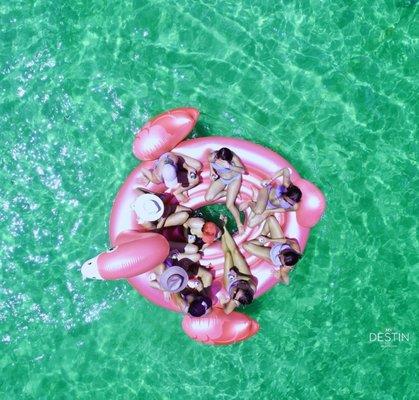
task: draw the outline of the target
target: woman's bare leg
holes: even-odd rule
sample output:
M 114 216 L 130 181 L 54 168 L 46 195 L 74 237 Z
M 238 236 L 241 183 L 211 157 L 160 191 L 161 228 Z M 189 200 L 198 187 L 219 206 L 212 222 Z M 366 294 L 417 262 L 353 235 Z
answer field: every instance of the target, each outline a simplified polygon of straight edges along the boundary
M 269 229 L 269 225 L 267 221 L 267 219 L 264 224 L 262 229 L 261 234 L 262 235 L 266 236 L 269 235 L 270 230 Z
M 183 211 L 190 212 L 192 212 L 192 209 L 189 208 L 181 205 L 177 205 L 176 210 L 175 208 L 175 213 Z
M 185 211 L 179 211 L 181 212 L 176 212 L 168 216 L 164 221 L 161 227 L 159 222 L 158 227 L 158 228 L 163 227 L 167 227 L 174 226 L 183 225 L 189 217 L 189 212 Z
M 223 252 L 225 255 L 228 251 L 229 253 L 229 248 L 226 242 L 226 237 L 225 239 L 224 233 L 221 237 L 221 243 Z
M 209 202 L 210 202 L 214 201 L 219 193 L 223 191 L 223 189 L 227 186 L 220 180 L 222 179 L 216 179 L 218 180 L 212 182 L 209 187 L 205 195 L 205 200 Z
M 244 257 L 239 250 L 237 245 L 232 237 L 226 228 L 224 226 L 224 233 L 222 237 L 224 241 L 225 245 L 230 253 L 232 257 L 234 265 L 238 268 L 240 272 L 245 273 L 243 274 L 251 275 L 250 269 Z
M 240 190 L 242 181 L 241 177 L 228 184 L 227 188 L 226 205 L 229 210 L 233 216 L 237 225 L 238 230 L 240 234 L 243 232 L 243 224 L 241 223 L 239 210 L 236 208 L 235 201 Z
M 269 211 L 265 211 L 265 212 L 259 215 L 256 214 L 252 212 L 251 213 L 248 219 L 247 225 L 251 228 L 253 228 L 257 226 L 257 225 L 261 225 L 268 217 L 270 215 Z
M 253 212 L 258 215 L 262 214 L 266 209 L 266 207 L 268 202 L 269 192 L 267 188 L 263 187 L 258 192 L 257 198 L 256 202 L 251 202 L 249 205 Z
M 255 238 L 244 243 L 243 246 L 245 249 L 247 244 L 254 244 L 258 246 L 261 246 L 262 243 L 257 239 L 259 238 Z M 266 237 L 269 233 L 269 228 L 267 223 L 265 222 L 262 229 L 261 234 L 262 237 Z M 269 240 L 267 237 L 267 241 Z
M 216 201 L 224 197 L 226 197 L 227 191 L 225 190 L 223 190 L 217 194 L 214 198 L 213 201 Z
M 258 244 L 254 243 L 254 241 L 250 241 L 243 244 L 243 248 L 248 252 L 258 257 L 270 262 L 271 261 L 270 256 L 270 248 L 268 247 L 264 247 Z
M 264 228 L 264 230 L 267 225 L 268 229 L 267 235 L 268 233 L 272 239 L 280 239 L 284 237 L 284 234 L 282 229 L 277 219 L 272 215 L 267 218 Z

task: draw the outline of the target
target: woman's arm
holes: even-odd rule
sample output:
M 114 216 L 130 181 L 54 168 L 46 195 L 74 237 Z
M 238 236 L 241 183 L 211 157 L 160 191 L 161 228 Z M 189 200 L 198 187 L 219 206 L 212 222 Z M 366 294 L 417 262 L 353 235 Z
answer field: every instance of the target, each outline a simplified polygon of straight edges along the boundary
M 178 307 L 181 311 L 182 313 L 186 314 L 188 310 L 189 306 L 186 301 L 182 298 L 180 294 L 176 293 L 173 293 L 172 296 L 172 300 Z
M 229 300 L 228 302 L 223 305 L 224 312 L 228 315 L 229 314 L 233 312 L 236 307 L 236 304 L 234 300 Z
M 238 156 L 234 155 L 232 161 L 232 163 L 230 163 L 230 170 L 236 172 L 240 173 L 244 173 L 245 172 L 245 168 L 240 159 Z
M 267 215 L 272 215 L 276 213 L 279 213 L 288 211 L 291 209 L 287 209 L 287 210 L 283 208 L 279 207 L 278 208 L 270 209 L 266 210 Z
M 189 171 L 193 170 L 198 172 L 202 170 L 202 164 L 200 161 L 193 158 L 185 155 L 172 152 L 172 154 L 174 154 L 179 158 L 183 159 L 183 163 L 182 165 L 185 169 Z
M 263 236 L 259 236 L 258 238 L 262 238 L 259 242 L 263 244 L 268 242 L 282 244 L 286 244 L 290 245 L 293 249 L 299 253 L 301 253 L 301 250 L 298 242 L 296 239 L 282 238 L 272 238 Z
M 282 176 L 283 178 L 283 184 L 286 188 L 287 187 L 290 185 L 290 172 L 288 168 L 283 168 L 274 174 L 274 175 L 271 179 L 265 180 L 262 181 L 262 186 L 267 186 L 274 181 Z
M 162 228 L 164 225 L 167 219 L 167 217 L 161 217 L 158 221 L 156 227 L 158 229 Z
M 272 181 L 277 179 L 282 176 L 283 178 L 283 185 L 287 187 L 290 185 L 290 173 L 289 168 L 283 168 L 276 173 L 272 179 Z
M 146 168 L 143 168 L 140 172 L 139 179 L 139 183 L 140 183 L 147 186 L 150 181 L 154 183 L 155 180 L 152 171 Z
M 271 209 L 267 210 L 271 215 L 278 212 L 284 212 L 297 211 L 299 207 L 299 203 L 295 203 L 292 207 L 286 209 L 282 208 L 278 207 L 280 208 Z
M 287 239 L 287 243 L 297 252 L 301 254 L 301 249 L 297 240 L 295 239 Z
M 208 158 L 210 172 L 210 176 L 214 181 L 213 177 L 218 177 L 218 175 L 216 171 L 214 169 L 212 165 L 212 162 L 214 162 L 214 152 L 211 152 Z
M 254 243 L 259 245 L 262 244 L 262 245 L 269 242 L 273 243 L 277 243 L 282 244 L 288 243 L 288 239 L 284 238 L 272 238 L 261 235 L 258 238 L 258 243 Z

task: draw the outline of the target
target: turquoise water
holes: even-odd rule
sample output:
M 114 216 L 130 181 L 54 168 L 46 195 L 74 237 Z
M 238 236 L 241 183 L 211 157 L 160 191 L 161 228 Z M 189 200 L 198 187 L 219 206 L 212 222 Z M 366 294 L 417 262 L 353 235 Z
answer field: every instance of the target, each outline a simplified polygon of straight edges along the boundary
M 345 399 L 414 399 L 417 392 L 417 290 L 418 274 L 417 208 L 418 40 L 419 30 L 417 1 L 289 1 L 100 1 L 0 0 L 0 50 L 1 212 L 0 346 L 1 351 L 0 398 L 5 399 Z M 300 173 L 323 190 L 328 200 L 328 211 L 312 233 L 306 252 L 288 287 L 277 287 L 245 310 L 262 325 L 259 334 L 247 342 L 227 347 L 207 347 L 189 340 L 180 329 L 180 316 L 149 304 L 124 282 L 82 282 L 79 271 L 82 263 L 108 246 L 108 217 L 115 194 L 128 173 L 138 164 L 130 151 L 135 131 L 150 117 L 166 109 L 187 104 L 204 111 L 193 136 L 222 135 L 240 137 L 268 146 L 290 160 Z M 387 328 L 410 339 L 383 343 L 369 340 Z

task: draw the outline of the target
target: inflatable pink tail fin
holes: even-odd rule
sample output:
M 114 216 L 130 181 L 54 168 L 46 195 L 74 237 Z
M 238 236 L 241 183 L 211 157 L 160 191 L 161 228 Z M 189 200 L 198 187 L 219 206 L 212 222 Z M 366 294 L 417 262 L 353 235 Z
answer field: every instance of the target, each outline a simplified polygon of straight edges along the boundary
M 231 344 L 245 340 L 257 333 L 259 329 L 259 324 L 255 321 L 246 315 L 238 312 L 233 312 L 227 316 L 221 308 L 213 308 L 212 312 L 206 316 L 197 318 L 187 315 L 183 318 L 182 325 L 183 329 L 188 336 L 195 340 L 206 344 L 225 345 Z

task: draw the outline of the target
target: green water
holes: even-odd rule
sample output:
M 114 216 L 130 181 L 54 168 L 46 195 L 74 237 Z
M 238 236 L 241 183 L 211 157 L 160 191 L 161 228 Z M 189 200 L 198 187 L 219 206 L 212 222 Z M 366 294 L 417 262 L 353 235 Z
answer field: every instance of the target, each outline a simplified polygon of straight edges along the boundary
M 0 0 L 0 104 L 1 160 L 0 224 L 1 234 L 0 325 L 0 399 L 8 399 L 378 399 L 414 399 L 417 394 L 417 288 L 418 277 L 417 204 L 418 45 L 419 27 L 416 1 L 393 0 L 366 1 L 277 0 L 215 1 L 104 1 Z M 222 135 L 240 137 L 268 146 L 290 160 L 300 173 L 323 190 L 329 205 L 323 220 L 313 230 L 305 254 L 288 287 L 276 287 L 245 310 L 261 325 L 260 333 L 249 341 L 229 347 L 208 347 L 189 340 L 180 329 L 180 316 L 152 305 L 123 282 L 81 281 L 79 270 L 82 262 L 106 248 L 108 217 L 115 194 L 128 173 L 138 164 L 130 151 L 135 131 L 149 118 L 164 110 L 185 105 L 195 106 L 204 112 L 193 136 Z M 393 340 L 388 348 L 369 337 L 387 329 L 408 335 L 409 341 Z

